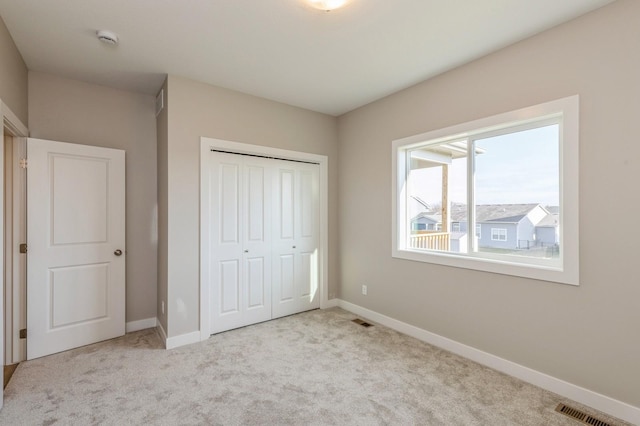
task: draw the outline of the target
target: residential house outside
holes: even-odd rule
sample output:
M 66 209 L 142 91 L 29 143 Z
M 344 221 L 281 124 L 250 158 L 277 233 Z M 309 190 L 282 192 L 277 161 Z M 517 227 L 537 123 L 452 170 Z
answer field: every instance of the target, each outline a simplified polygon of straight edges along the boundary
M 546 208 L 539 204 L 532 203 L 528 204 L 502 204 L 476 205 L 476 234 L 478 250 L 482 251 L 511 252 L 527 250 L 531 252 L 536 251 L 541 251 L 540 256 L 557 255 L 559 239 L 559 224 L 557 207 Z M 468 229 L 466 205 L 455 203 L 450 206 L 451 219 L 449 236 L 450 240 L 449 251 L 463 253 L 467 251 L 467 239 Z M 440 212 L 431 209 L 419 213 L 412 217 L 411 223 L 412 233 L 436 232 L 442 229 Z

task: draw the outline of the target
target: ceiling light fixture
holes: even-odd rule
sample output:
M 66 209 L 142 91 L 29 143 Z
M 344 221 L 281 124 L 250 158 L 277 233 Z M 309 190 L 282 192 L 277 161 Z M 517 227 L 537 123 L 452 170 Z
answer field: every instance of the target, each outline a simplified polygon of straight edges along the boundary
M 347 3 L 347 0 L 307 0 L 312 6 L 318 9 L 328 12 L 335 9 L 339 8 L 343 6 Z
M 117 45 L 118 43 L 118 35 L 110 31 L 104 30 L 100 30 L 96 32 L 96 34 L 98 39 L 103 42 L 112 45 Z

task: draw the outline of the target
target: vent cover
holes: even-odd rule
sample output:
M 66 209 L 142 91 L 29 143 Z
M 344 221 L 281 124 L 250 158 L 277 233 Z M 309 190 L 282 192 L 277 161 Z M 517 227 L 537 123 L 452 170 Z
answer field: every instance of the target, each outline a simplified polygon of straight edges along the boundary
M 556 407 L 556 411 L 581 422 L 586 425 L 599 426 L 613 426 L 612 424 L 596 418 L 574 408 L 573 408 L 561 403 Z
M 355 323 L 360 325 L 364 327 L 370 327 L 373 325 L 371 324 L 366 322 L 360 319 L 356 318 L 357 319 L 351 320 Z

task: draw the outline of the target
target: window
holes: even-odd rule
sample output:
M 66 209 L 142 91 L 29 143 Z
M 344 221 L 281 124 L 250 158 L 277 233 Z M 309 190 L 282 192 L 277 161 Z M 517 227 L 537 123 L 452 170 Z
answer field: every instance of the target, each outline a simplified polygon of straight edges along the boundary
M 578 97 L 575 96 L 399 140 L 393 142 L 393 237 L 392 256 L 400 258 L 435 263 L 578 285 Z M 419 216 L 432 218 L 437 232 L 413 232 L 410 219 Z M 485 224 L 489 235 L 482 239 L 481 224 Z M 416 199 L 425 200 L 419 204 L 410 202 Z M 455 242 L 451 237 L 451 232 L 457 232 Z M 545 240 L 535 237 L 543 232 Z M 466 236 L 474 228 L 476 235 Z
M 507 229 L 503 228 L 491 228 L 491 240 L 494 241 L 507 241 Z

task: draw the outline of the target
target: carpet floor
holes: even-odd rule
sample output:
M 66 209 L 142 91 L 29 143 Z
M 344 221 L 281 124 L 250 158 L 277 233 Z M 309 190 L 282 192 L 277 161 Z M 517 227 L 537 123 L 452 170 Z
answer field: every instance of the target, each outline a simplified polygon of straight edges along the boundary
M 207 341 L 166 351 L 154 329 L 130 333 L 124 337 L 21 363 L 5 391 L 4 407 L 0 413 L 0 425 L 139 425 L 419 425 L 577 425 L 581 423 L 554 411 L 560 401 L 616 425 L 625 423 L 526 383 L 379 325 L 366 328 L 352 322 L 354 314 L 335 308 L 312 311 L 212 336 Z

